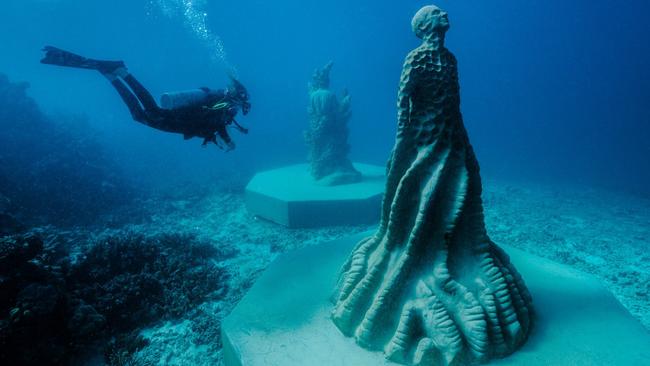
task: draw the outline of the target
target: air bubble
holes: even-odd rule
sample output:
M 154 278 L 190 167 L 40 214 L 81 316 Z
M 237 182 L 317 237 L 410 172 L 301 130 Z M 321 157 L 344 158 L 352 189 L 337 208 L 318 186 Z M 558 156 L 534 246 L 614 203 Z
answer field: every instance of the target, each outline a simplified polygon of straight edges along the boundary
M 152 4 L 157 6 L 164 15 L 170 18 L 181 17 L 184 25 L 200 40 L 203 42 L 210 52 L 210 56 L 213 62 L 217 62 L 222 64 L 234 73 L 234 68 L 229 64 L 223 42 L 219 36 L 210 30 L 207 24 L 208 13 L 204 9 L 206 5 L 206 0 L 151 0 Z

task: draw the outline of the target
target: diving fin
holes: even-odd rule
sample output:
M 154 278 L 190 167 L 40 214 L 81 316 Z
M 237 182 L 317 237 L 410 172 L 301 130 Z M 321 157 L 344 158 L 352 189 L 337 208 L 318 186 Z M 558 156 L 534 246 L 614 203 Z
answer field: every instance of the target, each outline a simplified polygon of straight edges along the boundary
M 51 46 L 46 46 L 42 49 L 46 54 L 40 62 L 44 64 L 48 64 L 69 67 L 89 69 L 97 70 L 104 74 L 112 73 L 113 72 L 120 67 L 125 68 L 125 65 L 123 61 L 106 61 L 91 59 Z

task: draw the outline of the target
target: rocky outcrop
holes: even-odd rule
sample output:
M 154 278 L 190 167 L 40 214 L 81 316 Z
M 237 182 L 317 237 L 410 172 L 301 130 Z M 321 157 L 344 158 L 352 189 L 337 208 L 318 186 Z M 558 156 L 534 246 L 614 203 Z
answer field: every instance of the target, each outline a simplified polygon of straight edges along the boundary
M 69 226 L 96 222 L 100 216 L 110 214 L 111 209 L 122 206 L 133 198 L 134 188 L 121 173 L 118 167 L 99 144 L 93 131 L 84 118 L 59 115 L 55 119 L 42 113 L 36 102 L 27 95 L 29 84 L 12 82 L 0 72 L 0 161 L 0 216 L 0 233 L 16 233 L 19 229 L 18 220 L 26 225 L 61 224 Z

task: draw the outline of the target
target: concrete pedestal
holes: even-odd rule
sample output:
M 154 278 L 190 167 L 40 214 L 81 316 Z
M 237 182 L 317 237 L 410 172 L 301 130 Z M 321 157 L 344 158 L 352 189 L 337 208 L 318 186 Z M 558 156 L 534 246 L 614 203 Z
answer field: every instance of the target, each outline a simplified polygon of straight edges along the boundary
M 359 224 L 373 223 L 378 221 L 385 182 L 385 167 L 355 163 L 355 168 L 363 174 L 363 180 L 357 183 L 332 186 L 319 185 L 311 176 L 308 164 L 295 165 L 256 174 L 246 187 L 245 199 L 248 210 L 254 215 L 290 227 L 314 227 L 334 225 Z
M 347 239 L 299 250 L 281 257 L 271 265 L 222 324 L 225 366 L 296 366 L 312 365 L 363 366 L 396 365 L 385 360 L 382 353 L 368 351 L 356 345 L 352 339 L 344 337 L 329 319 L 332 306 L 329 300 L 335 285 L 340 267 L 362 235 Z M 492 361 L 489 365 L 562 366 L 613 366 L 650 365 L 650 335 L 595 278 L 562 265 L 504 246 L 532 293 L 538 320 L 530 338 L 523 348 L 506 358 Z

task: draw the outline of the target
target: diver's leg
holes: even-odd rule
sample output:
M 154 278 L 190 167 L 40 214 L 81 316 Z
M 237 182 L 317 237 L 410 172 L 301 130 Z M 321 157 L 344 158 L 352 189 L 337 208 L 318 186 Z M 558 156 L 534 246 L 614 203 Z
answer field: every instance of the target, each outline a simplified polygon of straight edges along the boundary
M 160 109 L 159 107 L 150 93 L 137 79 L 124 68 L 120 68 L 114 72 L 115 74 L 124 80 L 134 93 L 144 108 L 148 113 L 156 113 Z
M 133 88 L 129 89 L 122 79 L 128 78 L 128 73 L 125 69 L 121 68 L 114 73 L 103 74 L 116 89 L 131 112 L 133 119 L 150 127 L 167 132 L 179 132 L 170 125 L 170 120 L 173 121 L 173 115 L 170 119 L 170 111 L 159 108 L 151 98 L 152 108 L 142 108 L 143 100 L 138 97 Z M 141 89 L 148 93 L 141 85 Z M 120 74 L 125 76 L 119 76 Z
M 112 74 L 104 74 L 109 80 L 127 106 L 134 120 L 145 124 L 149 126 L 149 119 L 144 109 L 143 109 L 135 95 L 133 94 L 123 82 Z

